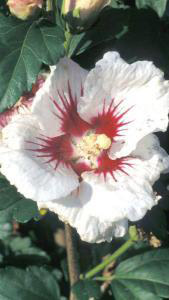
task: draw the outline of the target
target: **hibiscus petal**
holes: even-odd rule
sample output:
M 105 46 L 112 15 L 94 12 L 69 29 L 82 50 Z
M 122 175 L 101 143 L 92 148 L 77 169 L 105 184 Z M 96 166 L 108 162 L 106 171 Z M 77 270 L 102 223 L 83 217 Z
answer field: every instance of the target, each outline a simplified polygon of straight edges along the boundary
M 41 127 L 50 137 L 62 134 L 62 129 L 61 131 L 62 123 L 62 119 L 63 115 L 61 110 L 65 111 L 65 103 L 67 106 L 67 100 L 70 104 L 70 96 L 74 100 L 79 100 L 82 92 L 83 84 L 88 72 L 83 69 L 71 60 L 67 58 L 63 58 L 56 66 L 51 67 L 51 73 L 42 88 L 38 92 L 34 100 L 32 107 L 32 111 L 38 118 L 41 123 Z M 58 105 L 58 107 L 55 106 Z
M 107 220 L 117 221 L 123 218 L 127 218 L 132 221 L 136 221 L 142 218 L 149 209 L 156 204 L 157 196 L 153 193 L 152 186 L 159 177 L 162 172 L 169 168 L 169 158 L 166 152 L 160 147 L 158 138 L 151 134 L 140 141 L 136 150 L 132 154 L 133 158 L 131 158 L 132 167 L 127 165 L 123 167 L 125 172 L 117 171 L 115 173 L 116 182 L 108 173 L 105 182 L 103 176 L 96 176 L 91 172 L 84 173 L 82 177 L 84 178 L 85 182 L 89 184 L 91 189 L 90 204 L 90 210 L 94 212 L 95 216 L 99 218 L 103 221 Z
M 62 221 L 67 222 L 72 226 L 76 228 L 82 240 L 93 243 L 98 243 L 106 241 L 110 242 L 113 237 L 120 237 L 124 235 L 127 231 L 128 225 L 127 219 L 125 219 L 115 222 L 111 220 L 103 221 L 95 215 L 93 211 L 90 210 L 90 202 L 91 200 L 89 196 L 91 188 L 89 185 L 83 182 L 80 186 L 77 191 L 73 192 L 69 197 L 63 198 L 59 200 L 51 201 L 45 203 L 39 202 L 38 203 L 39 208 L 47 208 L 56 213 Z M 97 204 L 99 206 L 99 198 Z
M 165 131 L 168 124 L 169 98 L 169 82 L 164 80 L 163 73 L 150 62 L 146 61 L 139 61 L 132 64 L 128 64 L 124 60 L 120 58 L 119 54 L 115 52 L 109 52 L 104 55 L 102 60 L 98 61 L 95 68 L 89 72 L 84 85 L 84 96 L 78 106 L 78 111 L 82 118 L 89 122 L 95 117 L 107 110 L 111 107 L 112 109 L 116 107 L 114 113 L 119 119 L 120 124 L 118 129 L 119 133 L 113 140 L 119 143 L 113 143 L 112 148 L 112 154 L 115 157 L 121 157 L 130 154 L 136 147 L 137 142 L 143 138 L 147 134 L 158 131 Z M 114 125 L 112 121 L 112 131 Z
M 61 164 L 58 165 L 57 169 L 54 169 L 53 163 L 46 163 L 46 157 L 38 157 L 37 152 L 33 152 L 37 145 L 33 142 L 37 143 L 36 137 L 42 133 L 39 129 L 37 120 L 33 116 L 25 115 L 24 118 L 20 116 L 16 116 L 9 125 L 2 130 L 3 143 L 3 147 L 0 148 L 0 154 L 1 172 L 6 176 L 10 183 L 16 186 L 19 192 L 23 194 L 26 197 L 36 201 L 47 201 L 66 196 L 79 185 L 78 177 L 73 170 L 65 165 Z
M 132 157 L 136 157 L 142 159 L 143 163 L 149 167 L 150 165 L 149 174 L 150 179 L 151 177 L 152 185 L 159 178 L 160 174 L 161 173 L 165 173 L 169 171 L 169 157 L 166 151 L 161 147 L 160 146 L 160 142 L 158 138 L 155 134 L 149 134 L 139 141 L 136 148 L 132 153 L 131 155 Z

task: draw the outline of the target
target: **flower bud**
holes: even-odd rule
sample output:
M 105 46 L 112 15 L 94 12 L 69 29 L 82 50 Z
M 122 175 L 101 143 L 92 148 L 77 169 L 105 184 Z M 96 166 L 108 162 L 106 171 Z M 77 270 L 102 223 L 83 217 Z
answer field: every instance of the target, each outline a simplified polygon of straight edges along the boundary
M 64 0 L 62 9 L 62 13 L 65 15 L 72 14 L 72 16 L 79 19 L 83 25 L 89 22 L 90 24 L 93 23 L 100 12 L 104 7 L 110 3 L 110 0 Z
M 42 7 L 43 1 L 44 0 L 8 0 L 7 4 L 11 13 L 12 14 L 18 18 L 24 20 L 26 20 L 28 17 L 33 15 L 37 9 Z

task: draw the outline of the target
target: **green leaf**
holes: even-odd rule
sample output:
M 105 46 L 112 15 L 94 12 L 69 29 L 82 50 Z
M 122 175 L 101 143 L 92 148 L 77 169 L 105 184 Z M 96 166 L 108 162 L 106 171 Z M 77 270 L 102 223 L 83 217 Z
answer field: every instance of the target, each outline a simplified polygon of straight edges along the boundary
M 12 237 L 8 244 L 9 245 L 12 252 L 14 252 L 15 255 L 21 254 L 26 255 L 34 255 L 41 256 L 45 257 L 48 262 L 50 259 L 46 252 L 41 249 L 37 247 L 33 246 L 31 239 L 28 237 L 23 238 L 18 236 L 19 237 Z M 54 270 L 56 271 L 56 274 L 58 274 L 58 270 Z
M 14 217 L 16 221 L 23 223 L 27 222 L 31 219 L 39 216 L 39 213 L 36 202 L 26 198 L 22 197 L 21 201 L 18 202 L 13 208 L 13 219 Z
M 0 218 L 5 218 L 10 220 L 12 218 L 16 219 L 19 222 L 23 222 L 23 223 L 28 221 L 32 218 L 38 216 L 39 212 L 35 201 L 30 200 L 25 198 L 19 193 L 17 191 L 15 187 L 10 185 L 6 178 L 1 175 L 0 178 Z
M 50 260 L 50 258 L 47 253 L 40 248 L 37 247 L 32 244 L 32 242 L 29 237 L 21 238 L 23 237 L 18 236 L 14 236 L 11 234 L 12 235 L 5 239 L 4 243 L 6 252 L 4 256 L 5 256 L 4 263 L 7 266 L 13 266 L 18 267 L 25 268 L 30 265 L 33 265 L 40 266 L 49 264 Z
M 58 284 L 55 278 L 51 272 L 44 268 L 30 267 L 25 270 L 20 269 L 12 267 L 8 267 L 8 268 L 0 270 L 0 299 L 3 300 L 55 300 L 60 300 L 60 293 Z
M 143 8 L 150 7 L 154 10 L 155 10 L 157 14 L 158 14 L 160 18 L 161 17 L 163 16 L 166 9 L 167 4 L 167 0 L 136 0 L 136 5 L 138 9 Z
M 1 85 L 0 94 L 0 111 L 4 110 L 8 107 L 14 105 L 24 91 L 27 91 L 31 89 L 32 85 L 35 81 L 38 73 L 42 64 L 43 63 L 51 65 L 52 64 L 56 64 L 60 57 L 64 55 L 64 49 L 63 45 L 64 39 L 64 34 L 62 30 L 59 26 L 52 26 L 47 23 L 34 21 L 33 23 L 19 21 L 13 18 L 6 18 L 1 15 L 0 22 L 0 55 L 1 59 L 0 64 L 0 87 Z
M 114 279 L 111 284 L 115 299 L 120 300 L 155 300 L 159 300 L 163 298 L 168 298 L 169 292 L 169 250 L 164 249 L 158 250 L 150 251 L 141 255 L 135 256 L 122 262 L 117 268 L 114 275 Z
M 73 292 L 76 296 L 78 300 L 87 300 L 91 298 L 94 298 L 96 300 L 101 298 L 101 293 L 99 285 L 94 281 L 90 280 L 83 280 L 79 281 L 73 286 L 72 290 Z
M 32 243 L 29 237 L 22 238 L 18 236 L 19 237 L 15 237 L 11 239 L 10 243 L 10 247 L 13 252 L 19 252 L 17 251 L 21 252 L 28 248 L 30 248 L 30 247 Z

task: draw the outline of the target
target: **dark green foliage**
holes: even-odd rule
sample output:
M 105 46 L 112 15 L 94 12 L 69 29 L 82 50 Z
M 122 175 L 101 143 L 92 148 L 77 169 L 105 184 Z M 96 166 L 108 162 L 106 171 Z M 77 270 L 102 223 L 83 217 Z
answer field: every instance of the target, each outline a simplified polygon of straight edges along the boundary
M 0 21 L 0 55 L 1 59 L 0 64 L 0 83 L 1 87 L 0 92 L 0 112 L 15 104 L 24 91 L 30 90 L 40 70 L 42 63 L 49 64 L 49 65 L 56 64 L 59 58 L 64 55 L 64 50 L 63 46 L 64 38 L 64 34 L 61 28 L 56 25 L 54 25 L 38 21 L 30 22 L 23 22 L 11 17 L 8 18 L 1 16 Z
M 39 215 L 37 207 L 36 202 L 33 201 L 25 198 L 19 193 L 17 191 L 15 187 L 10 185 L 8 181 L 1 175 L 0 178 L 0 219 L 5 218 L 3 217 L 13 218 L 17 221 L 20 222 L 24 222 L 22 223 L 29 221 L 31 218 L 36 217 Z
M 101 294 L 99 286 L 96 282 L 89 280 L 78 281 L 73 287 L 72 290 L 76 296 L 78 300 L 87 300 L 93 297 L 93 298 L 97 300 L 101 298 Z
M 141 300 L 143 299 L 158 300 L 169 297 L 169 281 L 168 277 L 169 273 L 169 250 L 154 250 L 141 255 L 136 256 L 122 262 L 117 268 L 114 275 L 114 278 L 111 285 L 116 300 L 120 300 L 124 299 L 129 300 L 134 300 L 136 299 Z
M 30 300 L 28 299 L 35 300 L 60 300 L 60 293 L 58 284 L 55 277 L 51 272 L 44 268 L 32 267 L 27 268 L 26 270 L 22 270 L 17 268 L 11 267 L 0 270 L 0 298 L 3 300 L 11 299 L 12 300 Z

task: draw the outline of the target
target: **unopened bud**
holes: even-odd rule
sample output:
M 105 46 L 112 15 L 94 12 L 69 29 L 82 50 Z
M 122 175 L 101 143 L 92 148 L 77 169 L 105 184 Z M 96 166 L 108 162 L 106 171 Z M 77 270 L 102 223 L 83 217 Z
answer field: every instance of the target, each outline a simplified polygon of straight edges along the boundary
M 12 15 L 13 15 L 20 19 L 25 20 L 29 17 L 33 15 L 38 8 L 42 8 L 43 0 L 8 0 L 7 4 Z
M 93 23 L 100 12 L 104 7 L 110 3 L 110 0 L 64 0 L 62 10 L 63 15 L 68 15 L 72 14 L 73 17 L 78 18 L 81 22 L 81 24 Z

